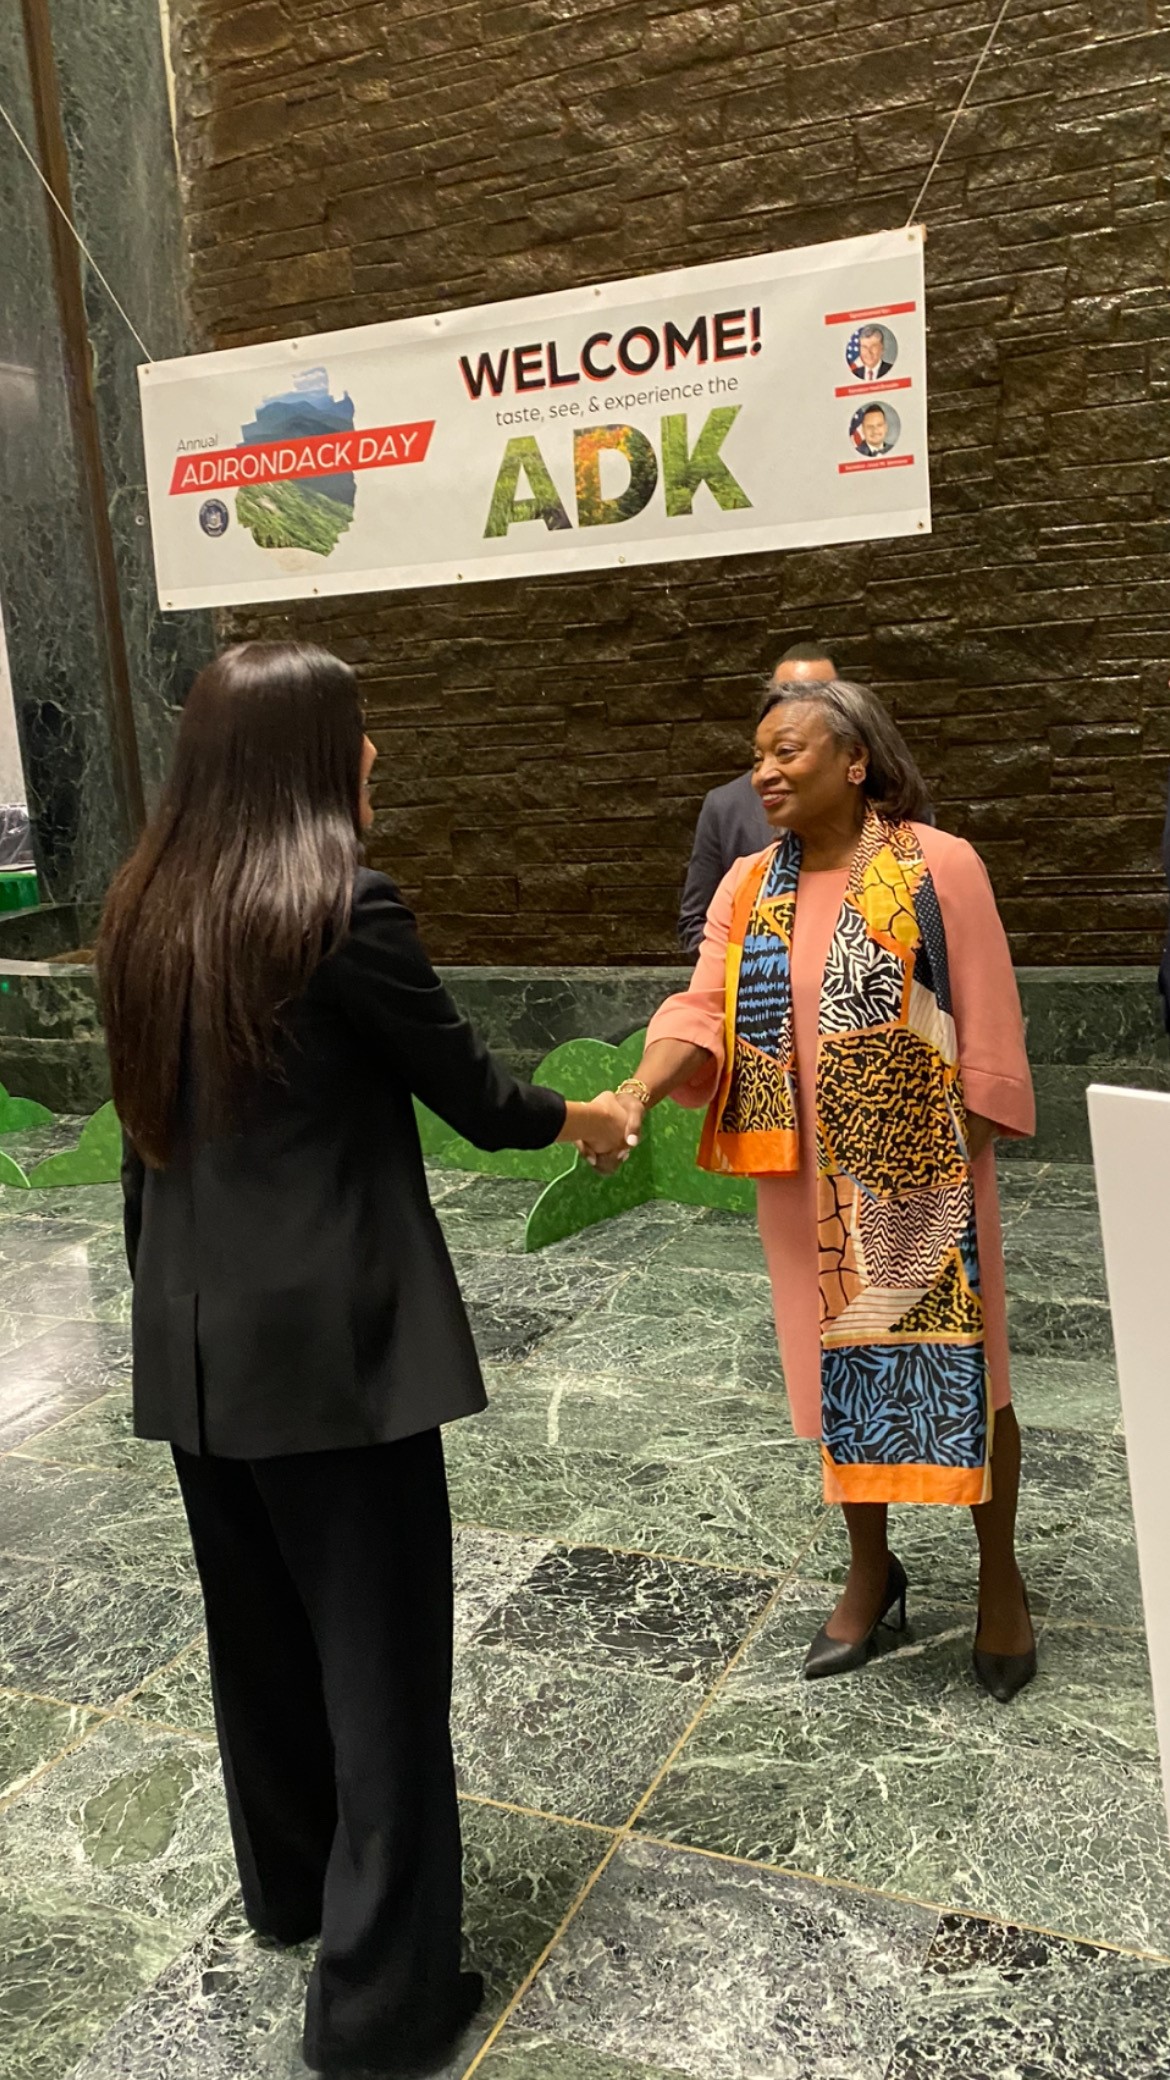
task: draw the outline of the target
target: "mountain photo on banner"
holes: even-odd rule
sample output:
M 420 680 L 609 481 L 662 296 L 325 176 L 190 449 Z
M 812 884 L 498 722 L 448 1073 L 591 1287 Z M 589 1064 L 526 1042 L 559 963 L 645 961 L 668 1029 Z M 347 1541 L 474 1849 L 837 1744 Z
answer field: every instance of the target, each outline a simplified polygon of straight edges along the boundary
M 241 488 L 236 495 L 236 516 L 261 548 L 296 549 L 327 557 L 353 521 L 357 482 L 351 472 L 316 477 L 312 482 L 277 482 Z M 243 444 L 290 442 L 329 433 L 352 433 L 355 420 L 354 405 L 347 392 L 339 400 L 332 398 L 327 370 L 318 366 L 294 377 L 291 390 L 264 399 L 252 421 L 241 428 Z

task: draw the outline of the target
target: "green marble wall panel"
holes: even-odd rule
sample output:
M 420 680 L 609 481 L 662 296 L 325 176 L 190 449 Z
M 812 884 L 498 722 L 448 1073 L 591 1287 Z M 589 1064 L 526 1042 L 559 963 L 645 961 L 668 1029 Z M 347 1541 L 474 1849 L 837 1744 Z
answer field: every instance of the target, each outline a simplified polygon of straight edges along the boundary
M 99 897 L 130 836 L 118 810 L 111 747 L 109 666 L 87 514 L 74 440 L 44 197 L 33 172 L 9 140 L 0 156 L 0 263 L 6 291 L 0 305 L 0 590 L 41 887 L 55 898 Z M 184 247 L 157 0 L 51 0 L 50 16 L 75 215 L 80 231 L 155 356 L 180 354 L 188 343 L 183 308 Z M 162 616 L 155 598 L 135 371 L 142 355 L 87 263 L 81 262 L 98 422 L 140 759 L 149 798 L 167 763 L 177 700 L 213 645 L 209 616 Z M 0 94 L 27 141 L 35 138 L 20 8 L 12 5 L 0 21 Z
M 192 345 L 184 312 L 185 247 L 158 0 L 51 0 L 52 25 L 78 227 L 156 360 L 182 354 Z M 215 649 L 210 615 L 161 613 L 155 590 L 136 371 L 143 355 L 87 266 L 84 281 L 104 466 L 140 757 L 148 801 L 157 790 L 169 761 L 175 713 L 192 675 Z
M 5 291 L 0 299 L 0 592 L 37 863 L 43 886 L 55 897 L 101 892 L 125 839 L 116 815 L 108 717 L 108 678 L 98 598 L 84 521 L 42 190 L 10 139 L 0 153 L 0 267 Z M 20 7 L 0 8 L 0 95 L 26 139 L 35 135 Z
M 487 1041 L 519 1073 L 530 1074 L 549 1049 L 585 1034 L 617 1045 L 646 1023 L 667 995 L 687 988 L 693 971 L 681 966 L 546 969 L 521 967 L 500 969 L 453 966 L 441 970 L 447 985 Z M 1170 1060 L 1154 969 L 1091 967 L 1046 968 L 1022 967 L 1017 974 L 1033 1064 L 1162 1063 Z

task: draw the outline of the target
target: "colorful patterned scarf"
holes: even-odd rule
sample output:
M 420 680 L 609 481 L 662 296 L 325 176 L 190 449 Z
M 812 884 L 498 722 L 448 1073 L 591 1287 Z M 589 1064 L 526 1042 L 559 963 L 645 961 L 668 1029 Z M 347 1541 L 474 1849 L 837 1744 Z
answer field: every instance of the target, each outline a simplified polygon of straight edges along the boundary
M 985 1361 L 974 1202 L 943 922 L 933 883 L 913 827 L 886 823 L 870 810 L 862 832 L 821 985 L 817 1065 L 817 1192 L 821 1334 L 822 1446 L 827 1501 L 980 1503 L 990 1496 L 991 1412 Z M 727 956 L 727 1040 L 721 1085 L 707 1118 L 698 1160 L 710 1170 L 758 1176 L 793 1173 L 801 1165 L 790 963 L 801 849 L 791 834 L 753 866 L 736 892 Z

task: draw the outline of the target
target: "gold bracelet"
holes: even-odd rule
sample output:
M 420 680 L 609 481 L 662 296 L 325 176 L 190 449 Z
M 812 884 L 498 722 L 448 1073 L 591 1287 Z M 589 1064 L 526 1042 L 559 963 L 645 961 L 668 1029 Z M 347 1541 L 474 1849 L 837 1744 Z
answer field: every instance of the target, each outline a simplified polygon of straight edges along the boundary
M 635 1077 L 624 1080 L 616 1089 L 615 1095 L 631 1095 L 637 1098 L 643 1109 L 649 1109 L 651 1104 L 651 1094 L 648 1086 L 642 1079 Z

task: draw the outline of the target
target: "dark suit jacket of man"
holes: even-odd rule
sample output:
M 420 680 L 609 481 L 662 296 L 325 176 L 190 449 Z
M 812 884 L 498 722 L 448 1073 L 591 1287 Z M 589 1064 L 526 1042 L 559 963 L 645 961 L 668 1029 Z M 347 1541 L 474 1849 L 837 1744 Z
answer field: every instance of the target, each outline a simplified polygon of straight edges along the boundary
M 700 810 L 680 909 L 679 939 L 687 953 L 696 954 L 702 941 L 707 911 L 721 880 L 738 858 L 755 854 L 774 841 L 776 835 L 769 823 L 748 773 L 707 793 Z
M 519 1083 L 490 1055 L 442 987 L 419 941 L 411 914 L 384 875 L 359 871 L 350 928 L 288 1016 L 282 1080 L 264 1085 L 237 1132 L 202 1141 L 162 1170 L 146 1169 L 131 1148 L 124 1166 L 126 1241 L 133 1276 L 134 1424 L 138 1435 L 232 1458 L 254 1458 L 393 1441 L 482 1409 L 485 1398 L 479 1364 L 450 1257 L 429 1198 L 412 1094 L 481 1148 L 540 1147 L 552 1143 L 564 1122 L 565 1102 L 557 1093 Z

